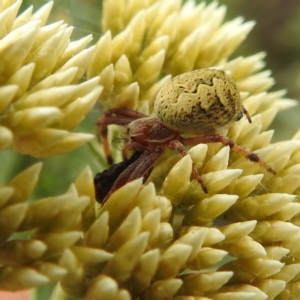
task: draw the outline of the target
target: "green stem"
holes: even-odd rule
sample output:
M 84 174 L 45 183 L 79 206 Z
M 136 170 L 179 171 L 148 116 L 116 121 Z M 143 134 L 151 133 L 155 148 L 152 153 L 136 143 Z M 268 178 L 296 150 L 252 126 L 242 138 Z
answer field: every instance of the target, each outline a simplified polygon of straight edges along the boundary
M 99 152 L 99 151 L 96 150 L 94 146 L 91 142 L 87 143 L 86 146 L 87 146 L 89 150 L 95 158 L 98 163 L 102 169 L 107 169 L 108 167 L 107 163 L 105 159 Z

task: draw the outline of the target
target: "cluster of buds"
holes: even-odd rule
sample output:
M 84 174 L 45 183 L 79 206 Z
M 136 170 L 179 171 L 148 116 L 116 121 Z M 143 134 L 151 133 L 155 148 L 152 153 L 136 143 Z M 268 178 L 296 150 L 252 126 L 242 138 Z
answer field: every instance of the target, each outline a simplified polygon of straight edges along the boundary
M 98 85 L 99 78 L 95 77 L 78 85 L 88 66 L 95 47 L 85 48 L 92 38 L 88 36 L 78 41 L 70 42 L 69 39 L 73 29 L 61 21 L 49 25 L 45 25 L 54 2 L 49 2 L 33 14 L 32 6 L 17 17 L 16 16 L 22 1 L 7 1 L 1 8 L 2 23 L 0 32 L 1 40 L 0 54 L 1 58 L 0 93 L 1 97 L 0 150 L 11 148 L 23 154 L 27 154 L 37 157 L 46 157 L 70 151 L 84 144 L 93 138 L 92 134 L 75 133 L 69 132 L 81 122 L 94 105 L 102 91 L 102 87 Z
M 53 3 L 49 2 L 33 14 L 31 7 L 17 17 L 22 0 L 0 2 L 0 55 L 2 64 L 0 76 L 0 150 L 9 149 L 37 157 L 47 157 L 72 150 L 90 141 L 94 134 L 70 132 L 82 121 L 98 100 L 107 108 L 120 107 L 135 109 L 147 114 L 153 113 L 153 99 L 162 86 L 174 76 L 194 69 L 215 67 L 230 73 L 240 90 L 243 103 L 252 117 L 252 125 L 243 119 L 221 132 L 256 153 L 276 170 L 276 175 L 266 173 L 260 167 L 229 151 L 228 147 L 217 144 L 202 144 L 192 147 L 184 158 L 166 152 L 157 163 L 145 184 L 139 179 L 131 182 L 116 191 L 102 207 L 95 205 L 93 174 L 88 166 L 64 194 L 29 202 L 30 196 L 38 181 L 41 164 L 36 164 L 22 172 L 6 185 L 0 187 L 0 289 L 16 291 L 58 282 L 51 299 L 65 299 L 69 296 L 81 299 L 112 299 L 116 300 L 143 299 L 155 300 L 166 299 L 188 300 L 211 299 L 295 299 L 300 292 L 299 235 L 300 204 L 296 201 L 300 191 L 300 132 L 292 140 L 271 144 L 273 131 L 268 129 L 277 112 L 295 105 L 294 101 L 284 98 L 284 91 L 267 92 L 274 83 L 269 71 L 264 71 L 263 52 L 247 57 L 229 58 L 255 24 L 238 18 L 228 22 L 224 21 L 226 8 L 215 3 L 196 5 L 193 1 L 143 0 L 118 1 L 108 0 L 103 1 L 102 30 L 103 34 L 95 46 L 87 48 L 91 35 L 74 42 L 68 40 L 73 29 L 62 22 L 45 25 Z M 191 179 L 192 163 L 201 171 L 201 176 L 207 184 L 209 194 L 204 193 L 196 180 Z

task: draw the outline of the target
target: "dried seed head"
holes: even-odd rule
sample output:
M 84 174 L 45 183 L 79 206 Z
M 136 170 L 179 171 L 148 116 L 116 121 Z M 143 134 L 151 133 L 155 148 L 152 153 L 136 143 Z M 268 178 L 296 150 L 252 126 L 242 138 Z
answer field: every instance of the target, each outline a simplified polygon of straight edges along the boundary
M 221 70 L 209 69 L 201 69 L 188 72 L 174 78 L 162 87 L 156 98 L 154 104 L 154 110 L 159 119 L 166 124 L 177 131 L 191 133 L 199 133 L 202 131 L 207 131 L 222 127 L 240 119 L 243 115 L 243 108 L 239 92 L 233 79 L 228 74 Z

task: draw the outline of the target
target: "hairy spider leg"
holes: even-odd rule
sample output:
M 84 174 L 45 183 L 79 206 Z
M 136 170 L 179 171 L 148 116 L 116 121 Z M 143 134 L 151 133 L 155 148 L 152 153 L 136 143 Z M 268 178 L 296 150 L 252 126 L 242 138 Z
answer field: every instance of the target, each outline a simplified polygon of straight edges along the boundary
M 122 152 L 122 156 L 125 161 L 126 159 L 127 161 L 128 157 L 127 153 L 128 151 L 133 149 L 132 147 L 132 143 L 128 142 L 130 143 L 128 143 L 123 147 Z
M 242 106 L 242 110 L 243 112 L 246 116 L 250 124 L 251 122 L 252 124 L 252 120 L 248 112 L 244 106 Z
M 186 156 L 187 154 L 187 153 L 184 148 L 182 143 L 181 142 L 177 140 L 174 140 L 169 143 L 169 148 L 172 150 L 177 150 L 182 156 Z M 192 167 L 192 171 L 193 175 L 197 181 L 198 181 L 202 188 L 205 193 L 209 193 L 208 192 L 207 188 L 202 179 L 197 169 L 193 163 Z
M 126 184 L 126 183 L 145 176 L 155 162 L 161 155 L 163 153 L 163 149 L 157 148 L 155 152 L 151 152 L 148 150 L 146 150 L 132 163 L 120 174 L 107 195 L 106 196 L 102 202 L 103 205 L 108 199 L 111 195 L 113 193 L 120 188 Z
M 156 161 L 163 153 L 163 149 L 159 148 L 158 148 L 153 152 L 148 151 L 150 150 L 145 150 L 144 152 L 141 156 L 139 160 L 140 162 L 141 163 L 137 164 L 135 168 L 129 177 L 128 181 L 132 181 L 139 178 L 149 171 L 150 169 Z
M 101 203 L 102 204 L 105 198 L 111 189 L 113 185 L 122 172 L 141 156 L 143 152 L 141 152 L 135 151 L 132 156 L 128 159 L 113 165 L 108 169 L 98 173 L 95 175 L 94 180 L 95 194 L 97 202 Z
M 119 125 L 123 126 L 128 124 L 134 120 L 145 117 L 148 117 L 145 114 L 125 108 L 114 108 L 105 113 L 102 117 L 98 119 L 95 126 L 96 127 L 95 131 L 99 139 L 101 135 L 101 138 L 103 143 L 104 151 L 107 161 L 111 166 L 113 162 L 111 155 L 111 154 L 107 137 L 107 126 L 112 124 Z
M 214 143 L 219 142 L 226 146 L 228 146 L 234 151 L 247 158 L 251 161 L 258 163 L 258 164 L 269 172 L 275 175 L 276 171 L 270 167 L 264 162 L 260 159 L 258 155 L 252 152 L 246 150 L 242 147 L 239 145 L 235 143 L 230 139 L 226 137 L 222 136 L 218 134 L 209 134 L 201 136 L 192 138 L 181 138 L 180 141 L 183 145 L 196 145 L 202 143 Z

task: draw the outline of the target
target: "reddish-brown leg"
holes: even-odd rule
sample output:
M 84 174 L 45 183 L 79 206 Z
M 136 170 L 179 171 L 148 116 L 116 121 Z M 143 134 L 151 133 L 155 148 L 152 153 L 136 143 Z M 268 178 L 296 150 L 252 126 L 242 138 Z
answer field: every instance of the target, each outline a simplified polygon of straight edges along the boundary
M 177 150 L 182 156 L 186 156 L 187 154 L 187 153 L 184 148 L 182 143 L 177 140 L 174 140 L 169 143 L 169 148 L 172 150 Z M 205 185 L 197 169 L 193 163 L 192 167 L 192 171 L 195 178 L 198 181 L 202 188 L 205 193 L 208 193 L 207 187 Z
M 228 138 L 220 135 L 218 134 L 209 134 L 201 136 L 192 138 L 181 138 L 180 141 L 183 145 L 196 145 L 202 143 L 214 143 L 219 142 L 225 145 L 230 147 L 232 150 L 249 159 L 249 160 L 257 163 L 269 172 L 275 175 L 276 173 L 275 171 L 264 162 L 260 159 L 258 155 L 252 152 L 245 150 L 245 149 Z
M 96 133 L 99 139 L 101 137 L 103 144 L 104 150 L 108 163 L 111 165 L 113 162 L 110 151 L 108 139 L 107 141 L 107 126 L 112 124 L 119 125 L 123 125 L 123 126 L 128 124 L 134 120 L 145 117 L 148 117 L 145 114 L 125 108 L 115 108 L 106 112 L 102 117 L 97 120 L 96 125 Z
M 155 162 L 163 152 L 159 147 L 156 151 L 152 152 L 145 150 L 140 157 L 124 170 L 119 176 L 115 182 L 107 195 L 104 199 L 102 203 L 103 204 L 107 201 L 111 194 L 120 188 L 128 182 L 130 182 L 141 177 L 144 177 L 153 165 Z
M 135 151 L 129 159 L 123 161 L 116 164 L 114 164 L 108 169 L 96 174 L 94 178 L 95 195 L 96 197 L 97 202 L 102 203 L 105 198 L 111 189 L 115 182 L 123 171 L 127 168 L 139 158 L 143 153 L 144 152 L 139 152 Z
M 248 112 L 244 106 L 242 106 L 242 110 L 243 112 L 246 116 L 250 124 L 251 122 L 252 124 L 252 121 L 250 116 Z

